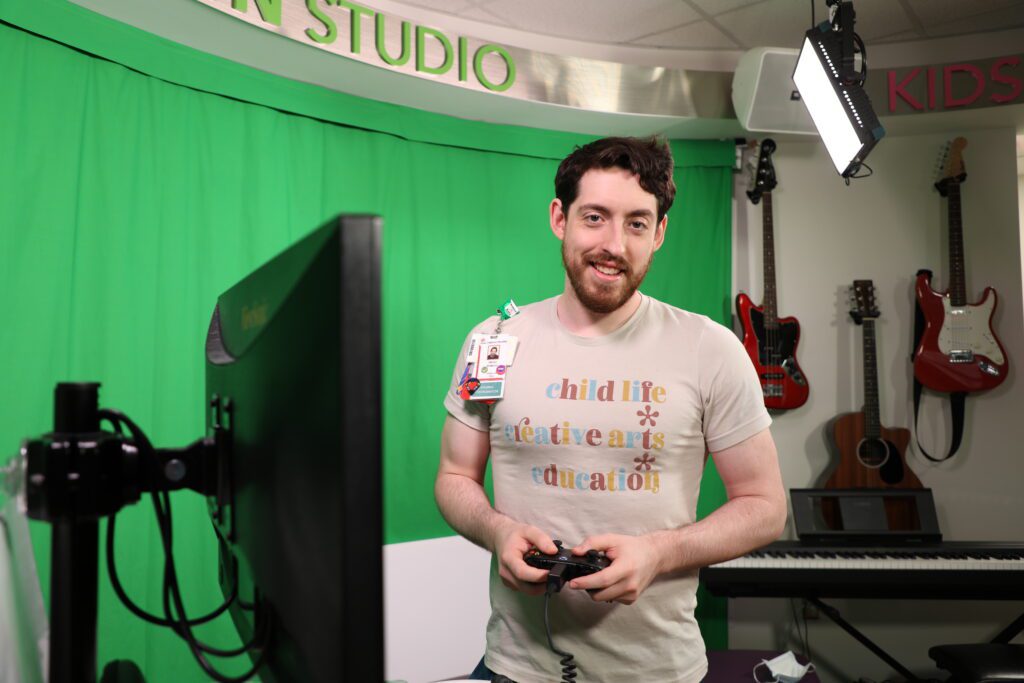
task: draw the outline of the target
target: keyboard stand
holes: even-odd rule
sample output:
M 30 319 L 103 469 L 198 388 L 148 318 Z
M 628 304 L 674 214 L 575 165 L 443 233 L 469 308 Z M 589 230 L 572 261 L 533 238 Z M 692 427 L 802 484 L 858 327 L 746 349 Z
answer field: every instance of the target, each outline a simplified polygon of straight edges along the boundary
M 807 599 L 829 618 L 886 663 L 911 682 L 920 682 L 920 679 L 879 646 L 843 618 L 837 609 L 825 603 L 818 598 L 812 597 Z M 1018 621 L 1024 620 L 1023 614 Z
M 838 609 L 815 597 L 810 597 L 805 599 L 816 607 L 824 614 L 835 623 L 910 682 L 918 682 L 922 680 L 910 671 L 891 655 L 884 650 L 842 617 Z M 1024 631 L 1024 612 L 992 639 L 991 643 L 1008 643 L 1022 631 Z
M 1020 633 L 1024 630 L 1024 612 L 1022 614 L 997 635 L 990 641 L 995 644 L 1007 644 Z

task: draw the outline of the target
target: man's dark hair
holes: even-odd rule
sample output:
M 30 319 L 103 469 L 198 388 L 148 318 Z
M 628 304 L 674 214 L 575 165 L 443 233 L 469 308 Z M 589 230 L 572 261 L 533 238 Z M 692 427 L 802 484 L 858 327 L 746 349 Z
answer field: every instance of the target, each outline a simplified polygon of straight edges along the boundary
M 667 214 L 674 200 L 676 188 L 673 179 L 673 160 L 670 148 L 667 142 L 652 136 L 647 138 L 623 137 L 607 137 L 577 148 L 560 163 L 555 178 L 555 195 L 560 200 L 563 212 L 567 215 L 570 206 L 577 199 L 580 179 L 587 171 L 595 169 L 622 168 L 639 177 L 639 185 L 647 192 L 656 197 L 659 221 Z

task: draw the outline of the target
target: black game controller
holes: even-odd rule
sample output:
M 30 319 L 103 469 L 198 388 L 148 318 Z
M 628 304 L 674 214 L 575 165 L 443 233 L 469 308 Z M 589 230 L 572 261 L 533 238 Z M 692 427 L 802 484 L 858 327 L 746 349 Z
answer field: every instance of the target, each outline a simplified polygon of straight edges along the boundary
M 564 549 L 560 540 L 553 540 L 558 549 L 555 554 L 542 553 L 534 547 L 524 555 L 524 561 L 529 565 L 536 568 L 549 570 L 548 583 L 556 592 L 560 591 L 563 584 L 575 578 L 595 573 L 609 566 L 611 562 L 601 553 L 595 550 L 590 550 L 583 556 L 573 555 L 570 549 Z

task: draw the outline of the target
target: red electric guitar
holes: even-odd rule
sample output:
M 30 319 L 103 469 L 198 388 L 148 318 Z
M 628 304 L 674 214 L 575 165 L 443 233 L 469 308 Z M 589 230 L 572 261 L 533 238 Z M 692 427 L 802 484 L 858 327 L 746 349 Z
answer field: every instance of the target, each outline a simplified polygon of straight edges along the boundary
M 926 323 L 914 360 L 914 375 L 921 384 L 939 392 L 976 392 L 996 387 L 1005 379 L 1008 367 L 1006 353 L 993 331 L 991 322 L 997 301 L 995 289 L 986 287 L 980 302 L 967 304 L 962 230 L 960 188 L 966 177 L 962 154 L 967 141 L 960 136 L 951 143 L 941 178 L 935 185 L 941 195 L 948 198 L 949 256 L 949 290 L 940 294 L 931 288 L 929 274 L 918 274 L 916 285 L 916 295 Z
M 743 329 L 743 344 L 757 371 L 763 390 L 765 406 L 770 409 L 782 410 L 796 408 L 808 401 L 809 385 L 795 358 L 800 333 L 799 322 L 793 317 L 781 318 L 777 316 L 772 205 L 771 191 L 777 184 L 771 157 L 776 148 L 774 140 L 765 139 L 761 146 L 754 188 L 746 193 L 754 205 L 763 200 L 764 299 L 763 306 L 755 306 L 750 297 L 743 293 L 736 295 L 736 310 Z

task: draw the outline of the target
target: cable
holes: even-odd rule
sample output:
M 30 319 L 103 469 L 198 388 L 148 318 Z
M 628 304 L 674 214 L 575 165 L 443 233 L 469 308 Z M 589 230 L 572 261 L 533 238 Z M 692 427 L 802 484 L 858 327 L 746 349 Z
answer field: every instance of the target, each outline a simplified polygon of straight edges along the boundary
M 856 33 L 853 33 L 853 39 L 856 47 L 858 48 L 861 55 L 861 64 L 860 77 L 857 84 L 863 87 L 866 82 L 868 73 L 866 47 L 860 36 Z
M 177 613 L 175 632 L 186 641 L 196 661 L 206 674 L 219 683 L 242 683 L 252 677 L 261 666 L 270 640 L 269 619 L 257 618 L 258 626 L 251 642 L 246 646 L 245 650 L 254 649 L 256 641 L 262 641 L 259 653 L 250 670 L 239 676 L 228 676 L 216 670 L 203 653 L 207 652 L 216 656 L 232 656 L 230 651 L 213 648 L 199 641 L 192 632 L 182 598 L 173 557 L 173 524 L 169 494 L 165 491 L 151 493 L 160 528 L 165 552 L 165 574 L 164 605 L 166 616 L 171 619 L 170 601 L 173 600 L 174 609 Z
M 128 595 L 121 582 L 117 568 L 115 551 L 116 519 L 116 514 L 108 517 L 107 524 L 106 559 L 109 575 L 113 589 L 126 608 L 139 618 L 149 623 L 164 627 L 174 627 L 177 622 L 160 617 L 147 612 L 136 604 Z M 224 603 L 206 615 L 190 620 L 190 625 L 200 625 L 213 620 L 228 609 L 237 596 L 237 567 L 233 566 L 231 594 L 227 598 Z
M 113 515 L 108 523 L 108 572 L 114 567 L 111 576 L 117 595 L 131 611 L 144 620 L 171 628 L 186 641 L 195 660 L 208 676 L 219 683 L 242 683 L 253 677 L 262 665 L 272 636 L 272 620 L 264 602 L 260 600 L 255 605 L 257 626 L 250 641 L 240 648 L 228 650 L 213 647 L 199 641 L 192 632 L 192 626 L 210 620 L 225 610 L 237 596 L 237 566 L 234 566 L 232 595 L 226 603 L 212 613 L 193 620 L 188 619 L 177 576 L 173 552 L 173 523 L 170 498 L 167 491 L 152 491 L 151 495 L 164 553 L 164 578 L 162 591 L 164 615 L 163 619 L 147 613 L 132 602 L 124 591 L 117 577 L 113 553 L 113 532 L 116 528 Z M 123 425 L 127 427 L 146 462 L 153 468 L 154 481 L 160 481 L 159 465 L 154 448 L 142 429 L 122 412 L 104 408 L 100 413 L 100 417 L 109 421 L 123 435 Z M 245 654 L 254 650 L 258 652 L 251 668 L 240 676 L 229 676 L 216 670 L 206 658 L 203 652 L 220 657 L 231 657 Z M 221 543 L 225 540 L 218 534 Z
M 165 566 L 164 599 L 164 606 L 165 614 L 171 615 L 169 599 L 176 593 L 175 605 L 180 600 L 181 593 L 172 556 L 172 561 Z M 254 633 L 254 637 L 243 647 L 232 650 L 228 650 L 212 647 L 196 640 L 195 644 L 201 651 L 221 657 L 229 657 L 241 655 L 257 647 L 256 642 L 258 633 Z M 182 610 L 176 609 L 179 618 L 172 620 L 175 631 L 178 635 L 184 638 L 183 631 L 187 626 L 190 630 L 196 620 L 189 620 Z M 164 499 L 163 504 L 166 514 L 168 547 L 172 545 L 173 539 L 173 529 L 169 496 L 166 492 L 162 492 Z
M 164 627 L 176 627 L 177 621 L 163 618 L 147 612 L 136 604 L 128 595 L 121 582 L 117 568 L 115 548 L 116 538 L 116 513 L 107 519 L 107 535 L 105 547 L 105 552 L 109 578 L 115 593 L 127 609 L 139 618 L 149 623 Z M 209 622 L 228 609 L 237 596 L 238 581 L 237 576 L 237 565 L 233 564 L 232 583 L 231 593 L 219 607 L 207 614 L 189 621 L 190 625 L 199 625 Z M 100 409 L 100 418 L 109 421 L 118 433 L 123 435 L 123 415 L 114 410 Z M 223 543 L 223 538 L 218 534 L 219 539 Z
M 252 641 L 247 647 L 251 648 L 257 640 L 264 641 L 252 668 L 240 676 L 229 676 L 217 671 L 204 655 L 204 650 L 219 657 L 221 652 L 230 652 L 216 649 L 202 643 L 192 633 L 184 606 L 173 560 L 171 507 L 169 496 L 166 491 L 153 492 L 152 497 L 161 532 L 165 555 L 165 574 L 164 605 L 166 616 L 171 619 L 170 601 L 173 600 L 174 610 L 178 614 L 176 633 L 186 641 L 195 660 L 207 675 L 219 683 L 242 683 L 255 675 L 262 664 L 270 638 L 269 625 L 266 620 L 257 619 L 259 625 Z
M 864 162 L 862 162 L 856 166 L 854 171 L 851 175 L 844 177 L 845 184 L 849 186 L 851 179 L 861 179 L 869 177 L 873 174 L 873 169 Z M 860 172 L 862 168 L 866 168 L 868 172 L 865 174 L 861 174 Z
M 562 667 L 562 683 L 574 683 L 577 677 L 576 666 L 573 662 L 574 658 L 572 654 L 559 649 L 554 645 L 551 633 L 549 618 L 549 604 L 552 593 L 552 587 L 550 583 L 545 593 L 544 615 L 545 627 L 550 649 L 561 657 L 560 664 Z

